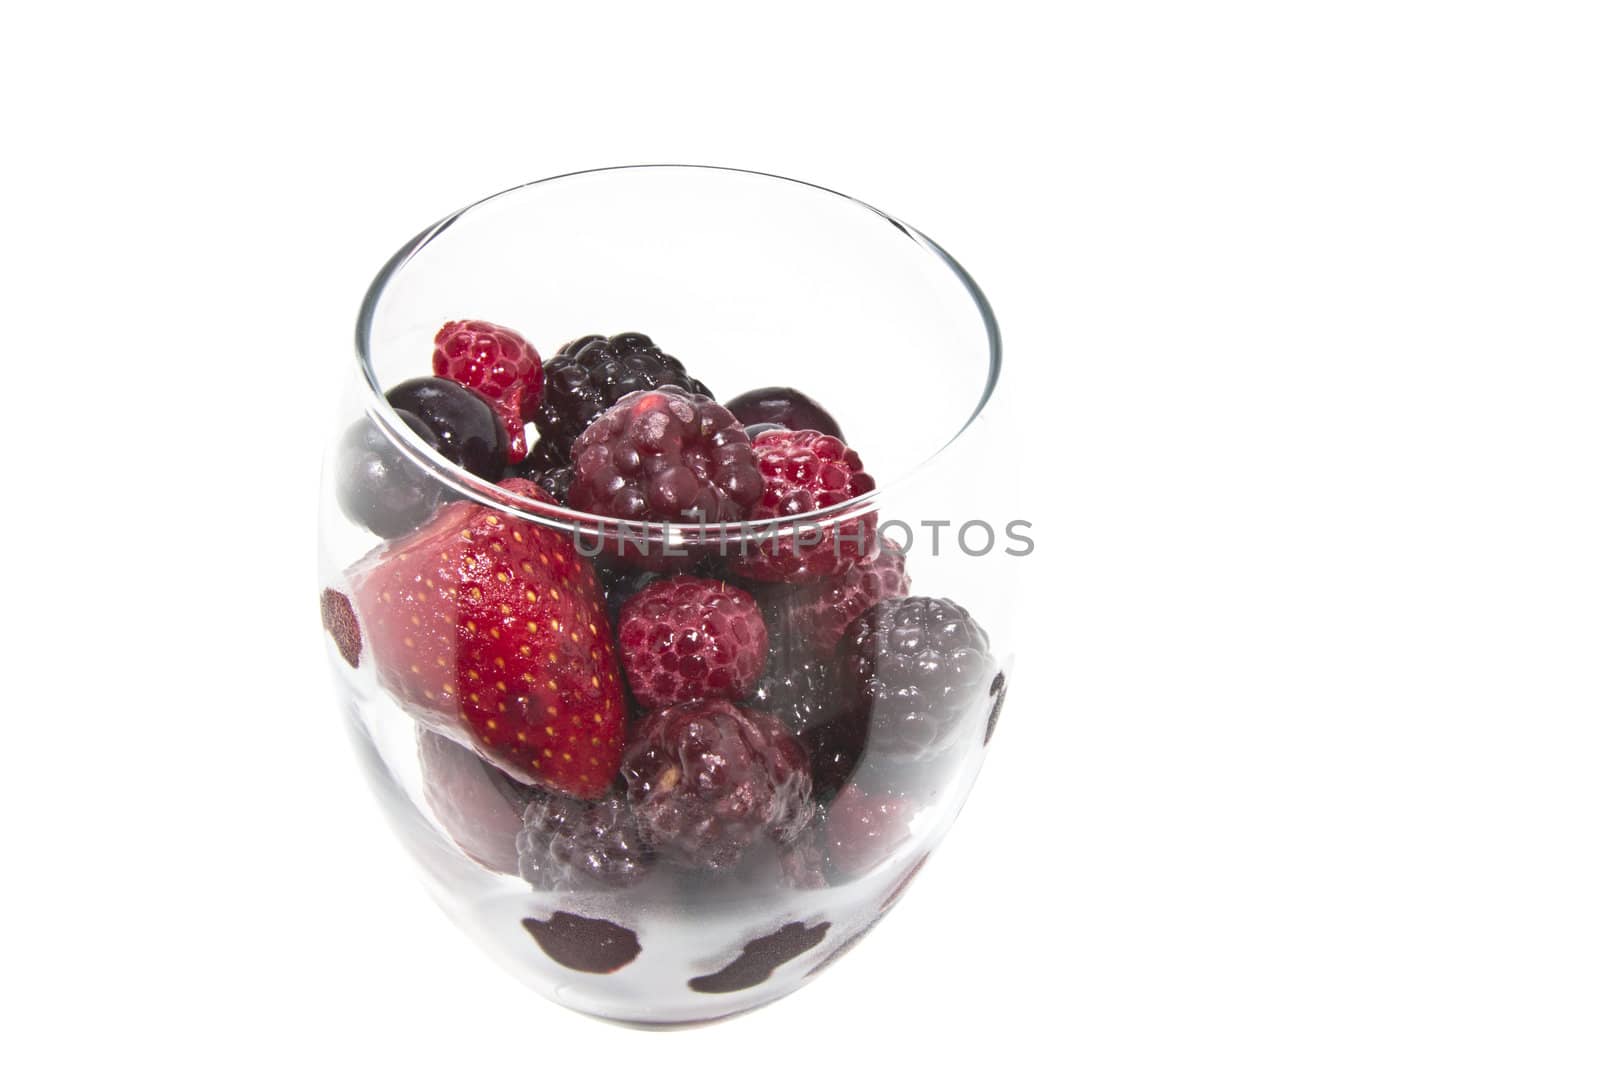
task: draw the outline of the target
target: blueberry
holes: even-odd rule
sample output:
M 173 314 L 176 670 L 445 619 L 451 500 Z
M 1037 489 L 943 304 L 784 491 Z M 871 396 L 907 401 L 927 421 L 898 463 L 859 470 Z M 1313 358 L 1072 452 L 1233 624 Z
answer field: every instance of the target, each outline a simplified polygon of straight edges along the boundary
M 504 476 L 509 442 L 505 428 L 486 401 L 465 387 L 447 379 L 424 376 L 403 382 L 389 390 L 385 397 L 396 410 L 411 413 L 420 418 L 437 439 L 436 450 L 449 461 L 488 481 L 497 482 Z
M 784 387 L 766 387 L 745 392 L 727 403 L 726 407 L 747 427 L 757 424 L 774 423 L 791 430 L 815 430 L 842 440 L 844 436 L 836 420 L 811 398 L 795 389 Z
M 781 431 L 788 428 L 777 422 L 763 422 L 744 426 L 749 438 L 753 441 L 762 433 L 771 430 Z
M 364 419 L 348 428 L 341 441 L 337 458 L 336 493 L 341 508 L 349 518 L 385 538 L 393 538 L 414 529 L 429 518 L 441 498 L 441 484 L 418 465 L 404 457 L 387 435 L 370 419 Z M 438 438 L 418 416 L 402 410 L 400 418 L 430 447 L 438 449 Z

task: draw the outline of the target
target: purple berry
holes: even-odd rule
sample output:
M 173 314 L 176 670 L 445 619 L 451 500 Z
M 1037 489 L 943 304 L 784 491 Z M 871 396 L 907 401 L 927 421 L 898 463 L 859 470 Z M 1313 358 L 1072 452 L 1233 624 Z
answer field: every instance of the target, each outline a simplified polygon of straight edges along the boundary
M 665 858 L 687 867 L 720 870 L 735 866 L 749 846 L 765 836 L 787 846 L 805 828 L 815 813 L 810 772 L 803 749 L 773 717 L 745 710 L 719 698 L 654 711 L 637 723 L 622 764 L 629 797 L 645 839 Z
M 962 720 L 975 709 L 988 710 L 987 696 L 995 670 L 986 633 L 962 607 L 947 599 L 915 596 L 885 600 L 867 610 L 847 627 L 839 643 L 840 683 L 847 704 L 870 717 L 870 746 L 873 752 L 896 758 L 927 759 L 939 754 L 953 741 Z
M 438 441 L 436 450 L 448 460 L 484 480 L 498 482 L 505 472 L 509 439 L 504 426 L 486 400 L 466 387 L 445 378 L 423 377 L 403 382 L 386 392 L 387 401 L 398 411 L 409 412 L 418 417 Z
M 814 400 L 797 390 L 785 387 L 765 387 L 746 392 L 728 402 L 726 406 L 747 427 L 757 424 L 774 424 L 790 430 L 815 430 L 844 441 L 844 437 L 836 420 Z
M 538 790 L 528 804 L 522 816 L 522 828 L 515 840 L 519 872 L 534 888 L 544 890 L 603 887 L 622 888 L 636 883 L 646 875 L 653 857 L 641 839 L 632 813 L 623 796 L 614 793 L 593 802 Z

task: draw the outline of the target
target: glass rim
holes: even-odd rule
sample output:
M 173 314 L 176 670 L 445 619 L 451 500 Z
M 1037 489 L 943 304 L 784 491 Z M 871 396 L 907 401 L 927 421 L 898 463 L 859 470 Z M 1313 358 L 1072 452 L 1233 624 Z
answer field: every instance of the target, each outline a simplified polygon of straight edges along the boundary
M 539 525 L 612 537 L 625 530 L 629 538 L 691 544 L 704 537 L 722 543 L 769 536 L 797 527 L 836 525 L 874 511 L 888 491 L 922 473 L 962 439 L 987 406 L 997 388 L 1003 355 L 999 327 L 987 298 L 967 270 L 937 243 L 915 228 L 864 201 L 815 183 L 752 169 L 705 164 L 657 163 L 596 167 L 554 175 L 513 186 L 470 203 L 421 231 L 392 255 L 370 283 L 360 306 L 355 329 L 355 349 L 360 373 L 368 391 L 364 411 L 401 452 L 454 494 Z M 532 187 L 587 175 L 669 169 L 740 174 L 815 190 L 867 210 L 904 234 L 953 274 L 966 293 L 982 321 L 987 343 L 988 374 L 975 406 L 954 433 L 928 455 L 863 494 L 842 503 L 796 515 L 759 520 L 713 523 L 622 520 L 521 496 L 449 462 L 421 439 L 389 404 L 372 364 L 370 340 L 374 319 L 391 280 L 440 235 L 471 212 L 491 202 Z

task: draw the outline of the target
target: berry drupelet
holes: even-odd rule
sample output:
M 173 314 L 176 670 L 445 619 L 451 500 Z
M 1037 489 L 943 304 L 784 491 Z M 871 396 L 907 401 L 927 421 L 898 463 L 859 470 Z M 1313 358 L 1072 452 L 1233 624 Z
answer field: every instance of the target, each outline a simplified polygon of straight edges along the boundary
M 545 388 L 535 419 L 541 438 L 565 460 L 573 443 L 592 422 L 624 396 L 632 392 L 653 390 L 662 386 L 676 386 L 688 393 L 708 397 L 714 394 L 689 374 L 678 360 L 662 351 L 643 333 L 628 332 L 608 338 L 592 334 L 566 343 L 544 366 Z
M 768 657 L 768 630 L 752 595 L 723 581 L 680 575 L 648 585 L 623 605 L 618 631 L 618 649 L 630 689 L 641 706 L 652 709 L 710 697 L 740 697 L 750 692 Z
M 435 336 L 432 365 L 435 374 L 468 387 L 487 401 L 505 429 L 508 443 L 507 459 L 518 464 L 527 454 L 524 424 L 537 413 L 542 392 L 543 365 L 537 352 L 518 332 L 479 319 L 447 322 Z
M 848 705 L 869 716 L 871 751 L 893 758 L 924 759 L 937 755 L 953 741 L 964 718 L 976 708 L 988 709 L 987 696 L 995 670 L 986 633 L 965 610 L 950 600 L 917 596 L 886 600 L 867 610 L 847 627 L 838 646 L 841 691 Z
M 536 889 L 622 888 L 638 883 L 648 872 L 653 856 L 641 839 L 634 816 L 622 795 L 613 793 L 596 800 L 587 801 L 537 790 L 523 812 L 521 829 L 514 840 L 520 875 Z
M 843 573 L 806 585 L 769 587 L 772 606 L 768 611 L 782 621 L 776 623 L 806 641 L 819 654 L 831 654 L 848 625 L 869 608 L 883 600 L 907 596 L 911 585 L 906 569 L 906 553 L 892 540 L 880 539 L 876 556 L 858 561 Z
M 618 519 L 641 521 L 697 521 L 717 523 L 741 520 L 764 493 L 763 481 L 747 434 L 728 411 L 705 396 L 692 396 L 673 386 L 626 395 L 589 426 L 574 443 L 572 455 L 574 474 L 568 500 L 572 508 Z
M 654 711 L 636 725 L 622 764 L 629 797 L 645 840 L 664 858 L 687 867 L 722 871 L 736 865 L 750 845 L 765 836 L 782 846 L 790 844 L 815 815 L 810 772 L 803 748 L 773 717 L 740 708 L 727 700 L 711 699 Z
M 772 716 L 798 739 L 809 758 L 815 791 L 819 798 L 827 798 L 843 786 L 861 758 L 867 739 L 868 718 L 863 710 L 846 704 L 839 694 L 836 665 L 831 654 L 817 654 L 801 634 L 774 626 L 766 668 L 748 700 L 749 707 Z
M 859 455 L 835 437 L 812 430 L 765 431 L 752 443 L 764 488 L 747 516 L 753 521 L 792 517 L 845 503 L 875 488 L 874 479 L 864 471 Z M 870 513 L 841 522 L 826 522 L 815 526 L 773 530 L 769 537 L 741 544 L 739 552 L 729 552 L 729 567 L 742 577 L 765 582 L 805 583 L 842 573 L 875 550 L 876 516 Z

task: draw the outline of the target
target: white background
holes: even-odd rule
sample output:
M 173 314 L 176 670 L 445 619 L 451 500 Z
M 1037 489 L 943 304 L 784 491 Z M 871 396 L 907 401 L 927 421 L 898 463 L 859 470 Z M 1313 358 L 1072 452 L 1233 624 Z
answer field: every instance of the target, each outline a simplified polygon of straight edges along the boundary
M 1600 1057 L 1600 512 L 1596 511 L 1600 333 L 1600 40 L 1583 4 L 1466 3 L 962 5 L 439 5 L 38 5 L 4 16 L 3 440 L 7 443 L 3 950 L 6 1061 L 276 1062 L 308 1055 L 408 1063 L 811 1063 L 1005 1054 L 1082 1064 L 1593 1063 Z M 647 1035 L 557 1010 L 497 971 L 429 903 L 362 786 L 336 717 L 312 609 L 316 465 L 364 284 L 394 248 L 427 222 L 489 191 L 582 166 L 651 161 L 720 162 L 799 176 L 852 193 L 918 224 L 966 263 L 991 296 L 1005 331 L 1017 448 L 1041 542 L 1027 578 L 1028 638 L 991 759 L 960 823 L 899 911 L 828 977 L 774 1007 L 711 1029 Z

